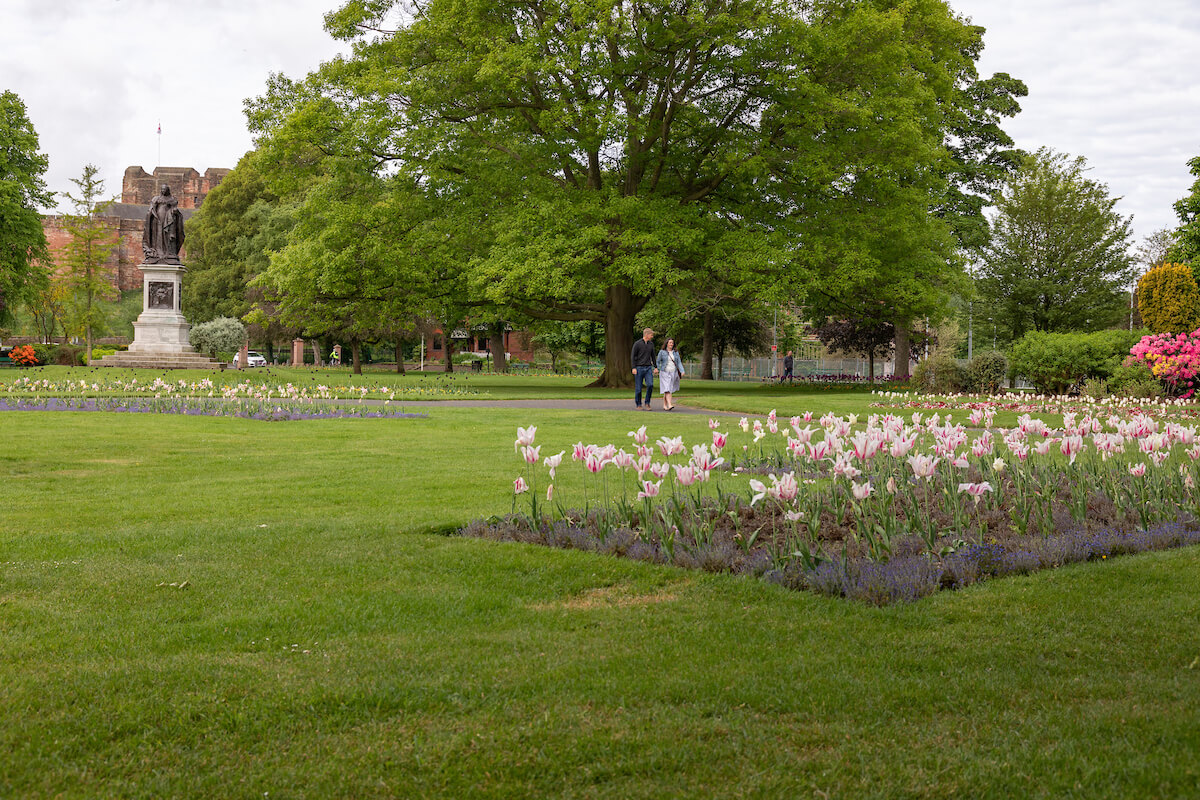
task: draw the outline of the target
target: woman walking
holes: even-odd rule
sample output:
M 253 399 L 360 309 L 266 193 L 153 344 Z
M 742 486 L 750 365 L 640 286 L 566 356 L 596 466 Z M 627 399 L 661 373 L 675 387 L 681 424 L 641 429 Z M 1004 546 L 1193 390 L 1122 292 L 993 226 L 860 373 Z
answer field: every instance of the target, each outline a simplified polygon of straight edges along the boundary
M 663 348 L 657 355 L 657 367 L 660 379 L 660 393 L 663 399 L 663 409 L 669 411 L 675 407 L 672 396 L 679 389 L 680 379 L 684 374 L 681 360 L 673 339 L 668 338 Z

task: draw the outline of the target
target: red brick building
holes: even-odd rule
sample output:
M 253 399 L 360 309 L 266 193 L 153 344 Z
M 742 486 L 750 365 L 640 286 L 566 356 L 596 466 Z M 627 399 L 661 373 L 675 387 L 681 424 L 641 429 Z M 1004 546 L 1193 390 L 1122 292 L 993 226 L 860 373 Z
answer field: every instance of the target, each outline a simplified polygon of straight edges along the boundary
M 141 243 L 145 217 L 148 211 L 150 200 L 159 193 L 159 187 L 164 183 L 170 186 L 172 193 L 178 200 L 185 222 L 202 203 L 208 192 L 222 181 L 231 170 L 224 168 L 209 168 L 202 174 L 193 168 L 157 167 L 149 174 L 141 166 L 130 166 L 125 170 L 120 202 L 114 203 L 101 215 L 111 230 L 116 249 L 106 264 L 106 269 L 115 287 L 122 292 L 142 288 L 143 277 L 138 265 L 142 263 L 143 256 Z M 65 219 L 57 215 L 43 216 L 43 227 L 51 254 L 56 260 L 69 244 L 70 235 L 65 226 Z
M 453 330 L 450 337 L 456 354 L 469 353 L 485 356 L 489 353 L 489 333 L 487 325 L 474 325 L 469 328 L 462 328 Z M 534 354 L 531 345 L 529 332 L 509 329 L 504 332 L 505 352 L 512 358 L 516 358 L 526 361 L 532 361 Z M 445 356 L 443 331 L 439 328 L 425 338 L 425 361 L 442 361 Z

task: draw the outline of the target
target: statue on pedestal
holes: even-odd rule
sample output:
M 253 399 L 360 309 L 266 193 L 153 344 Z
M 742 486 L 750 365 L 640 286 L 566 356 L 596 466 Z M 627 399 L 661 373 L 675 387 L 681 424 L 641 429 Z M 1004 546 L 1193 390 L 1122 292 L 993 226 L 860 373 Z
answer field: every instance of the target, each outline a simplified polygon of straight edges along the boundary
M 178 200 L 172 196 L 169 185 L 162 184 L 161 193 L 152 198 L 150 208 L 146 216 L 142 242 L 145 264 L 180 264 L 179 254 L 184 242 L 184 228 L 182 214 L 178 207 Z

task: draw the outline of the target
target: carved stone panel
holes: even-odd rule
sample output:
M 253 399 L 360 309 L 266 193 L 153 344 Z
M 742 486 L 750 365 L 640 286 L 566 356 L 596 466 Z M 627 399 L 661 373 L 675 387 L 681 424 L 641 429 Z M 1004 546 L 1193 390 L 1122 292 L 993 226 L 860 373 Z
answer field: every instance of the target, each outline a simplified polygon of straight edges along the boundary
M 149 281 L 149 290 L 148 309 L 174 310 L 174 284 L 171 282 Z

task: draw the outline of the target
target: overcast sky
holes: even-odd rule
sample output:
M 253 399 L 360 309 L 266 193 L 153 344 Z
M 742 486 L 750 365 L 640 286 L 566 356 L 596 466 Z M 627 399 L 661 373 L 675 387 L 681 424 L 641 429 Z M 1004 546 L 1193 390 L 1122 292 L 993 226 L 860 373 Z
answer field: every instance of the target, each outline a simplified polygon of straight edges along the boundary
M 275 71 L 298 78 L 343 49 L 322 31 L 322 18 L 339 0 L 0 0 L 0 89 L 11 89 L 23 98 L 51 165 L 46 179 L 52 191 L 68 190 L 86 162 L 98 164 L 109 191 L 117 195 L 126 166 L 231 167 L 251 145 L 242 110 L 243 99 L 263 93 L 268 74 Z M 1092 177 L 1108 184 L 1123 214 L 1133 215 L 1137 237 L 1178 224 L 1171 207 L 1191 186 L 1186 160 L 1200 155 L 1200 88 L 1195 66 L 1200 47 L 1200 0 L 950 0 L 953 8 L 987 29 L 980 73 L 1008 72 L 1030 86 L 1021 114 L 1005 126 L 1025 150 L 1044 146 L 1089 159 Z

